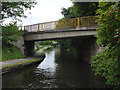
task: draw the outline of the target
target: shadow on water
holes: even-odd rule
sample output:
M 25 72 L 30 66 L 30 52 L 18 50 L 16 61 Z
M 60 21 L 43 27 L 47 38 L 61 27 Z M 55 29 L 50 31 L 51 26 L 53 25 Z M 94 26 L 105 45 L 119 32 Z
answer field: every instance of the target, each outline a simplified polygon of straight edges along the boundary
M 57 74 L 56 72 L 56 77 L 57 81 L 59 81 L 60 82 L 61 80 L 61 85 L 58 87 L 66 87 L 66 86 L 69 87 L 74 88 L 72 87 L 79 88 L 103 88 L 108 87 L 105 84 L 105 80 L 102 78 L 98 76 L 95 76 L 90 65 L 90 64 L 87 63 L 82 60 L 75 60 L 80 58 L 76 57 L 73 57 L 72 54 L 68 54 L 68 53 L 64 51 L 65 52 L 59 53 L 62 51 L 58 49 L 57 50 L 55 55 L 55 60 L 57 64 L 56 70 Z M 67 85 L 63 86 L 62 85 L 66 84 Z
M 84 62 L 82 62 L 79 60 L 74 60 L 79 58 L 75 57 L 74 57 L 67 52 L 63 51 L 61 52 L 59 48 L 55 48 L 57 49 L 53 49 L 52 51 L 46 52 L 46 57 L 44 61 L 41 64 L 37 65 L 34 64 L 34 65 L 21 69 L 17 71 L 16 71 L 3 75 L 3 88 L 103 88 L 107 87 L 105 84 L 105 80 L 102 78 L 98 76 L 95 76 L 93 71 L 92 70 L 90 65 Z

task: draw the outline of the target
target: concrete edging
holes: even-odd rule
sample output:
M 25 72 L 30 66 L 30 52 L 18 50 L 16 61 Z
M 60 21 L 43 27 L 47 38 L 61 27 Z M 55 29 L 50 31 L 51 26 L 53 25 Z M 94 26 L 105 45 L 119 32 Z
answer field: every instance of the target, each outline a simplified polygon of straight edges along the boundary
M 6 73 L 14 71 L 28 66 L 31 65 L 35 64 L 36 63 L 40 63 L 44 60 L 45 56 L 44 57 L 31 59 L 32 60 L 27 60 L 19 62 L 14 64 L 6 65 L 2 66 L 2 69 L 0 71 L 2 72 L 0 74 L 6 74 Z

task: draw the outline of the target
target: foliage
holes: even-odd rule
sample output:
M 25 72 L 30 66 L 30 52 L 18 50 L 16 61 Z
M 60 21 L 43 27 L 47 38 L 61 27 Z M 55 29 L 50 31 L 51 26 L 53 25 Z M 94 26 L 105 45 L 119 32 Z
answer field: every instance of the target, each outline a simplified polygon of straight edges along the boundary
M 98 17 L 99 18 L 98 22 L 100 26 L 98 29 L 98 34 L 95 36 L 99 39 L 97 41 L 100 46 L 102 46 L 106 47 L 106 50 L 104 52 L 100 53 L 96 56 L 92 58 L 92 65 L 95 71 L 95 73 L 103 76 L 107 79 L 107 82 L 105 83 L 112 85 L 119 87 L 120 87 L 120 2 L 100 2 L 99 4 L 99 8 L 97 12 L 99 14 Z
M 16 42 L 17 41 L 19 37 L 23 35 L 23 32 L 18 30 L 18 28 L 15 23 L 14 24 L 10 24 L 6 26 L 2 26 L 2 40 L 4 46 L 4 44 L 8 45 L 6 44 L 11 44 L 12 42 Z
M 1 15 L 2 13 L 2 19 L 11 17 L 15 19 L 17 19 L 17 17 L 26 17 L 24 14 L 24 10 L 27 9 L 32 9 L 30 8 L 34 7 L 34 5 L 38 4 L 35 2 L 2 2 L 2 10 Z
M 26 17 L 24 14 L 25 9 L 31 9 L 33 7 L 38 3 L 34 2 L 31 2 L 27 1 L 29 2 L 4 2 L 0 3 L 2 4 L 2 12 L 1 10 L 2 19 L 10 18 L 17 19 L 19 17 Z M 3 31 L 2 36 L 3 44 L 11 44 L 13 41 L 16 42 L 20 35 L 21 37 L 22 33 L 22 32 L 18 30 L 17 25 L 16 27 L 16 22 L 13 23 L 15 24 L 11 24 L 11 23 L 8 25 L 2 26 L 2 33 Z
M 37 51 L 41 49 L 41 50 L 45 51 L 54 47 L 56 47 L 56 43 L 57 44 L 55 41 L 51 41 L 49 40 L 47 41 L 43 41 L 35 42 L 36 50 L 34 51 Z
M 100 3 L 99 5 L 100 9 L 98 9 L 97 13 L 99 14 L 98 17 L 99 18 L 98 22 L 100 26 L 98 29 L 98 35 L 97 33 L 98 41 L 99 45 L 107 46 L 109 43 L 111 47 L 118 45 L 120 42 L 120 38 L 119 40 L 120 36 L 120 6 L 118 6 L 118 3 Z
M 2 61 L 4 61 L 12 59 L 20 58 L 24 58 L 24 57 L 20 52 L 18 48 L 12 45 L 3 45 L 2 50 Z
M 38 42 L 35 42 L 35 45 L 37 49 L 35 50 L 37 51 L 41 49 L 43 47 L 39 45 L 41 44 L 38 44 Z
M 69 9 L 63 8 L 62 7 L 62 12 L 61 13 L 63 14 L 65 19 L 76 18 L 76 17 L 89 16 L 94 16 L 96 13 L 97 8 L 98 10 L 98 3 L 96 2 L 76 2 L 72 4 L 74 5 L 68 8 Z
M 39 44 L 43 46 L 46 45 L 53 45 L 54 41 L 48 40 L 49 41 L 44 41 L 38 42 Z
M 105 77 L 107 81 L 106 80 L 106 84 L 111 84 L 109 85 L 118 86 L 116 87 L 120 86 L 120 65 L 119 58 L 114 56 L 114 54 L 113 53 L 117 50 L 118 50 L 117 48 L 116 50 L 112 49 L 114 50 L 110 50 L 108 47 L 105 51 L 100 53 L 92 58 L 92 62 L 93 70 L 96 72 L 94 73 L 102 76 Z M 119 53 L 120 53 L 120 49 L 119 47 Z

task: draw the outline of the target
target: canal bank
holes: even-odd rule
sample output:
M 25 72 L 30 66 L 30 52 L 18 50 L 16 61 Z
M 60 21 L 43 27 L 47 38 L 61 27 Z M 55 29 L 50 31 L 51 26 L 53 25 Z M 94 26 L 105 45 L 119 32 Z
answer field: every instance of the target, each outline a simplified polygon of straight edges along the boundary
M 0 74 L 3 74 L 17 70 L 21 68 L 23 68 L 31 65 L 36 63 L 40 63 L 44 60 L 45 56 L 45 54 L 39 54 L 41 53 L 37 54 L 37 53 L 32 57 L 30 57 L 21 59 L 17 59 L 11 60 L 0 62 L 0 70 L 1 70 Z

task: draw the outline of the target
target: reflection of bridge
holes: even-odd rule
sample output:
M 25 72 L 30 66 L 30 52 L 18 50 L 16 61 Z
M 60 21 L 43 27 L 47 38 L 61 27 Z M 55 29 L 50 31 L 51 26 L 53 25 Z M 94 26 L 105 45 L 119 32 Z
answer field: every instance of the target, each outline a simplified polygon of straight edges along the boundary
M 34 42 L 34 41 L 41 40 L 47 40 L 52 39 L 65 38 L 70 37 L 83 36 L 87 36 L 96 34 L 96 28 L 98 27 L 96 21 L 97 17 L 95 16 L 88 16 L 86 17 L 82 17 L 69 19 L 65 19 L 57 21 L 48 22 L 35 24 L 31 25 L 28 25 L 23 27 L 19 26 L 20 31 L 21 30 L 23 30 L 27 33 L 24 34 L 24 38 L 25 44 L 23 45 L 25 45 L 27 49 L 26 52 L 28 53 L 30 50 L 29 49 L 33 48 Z

